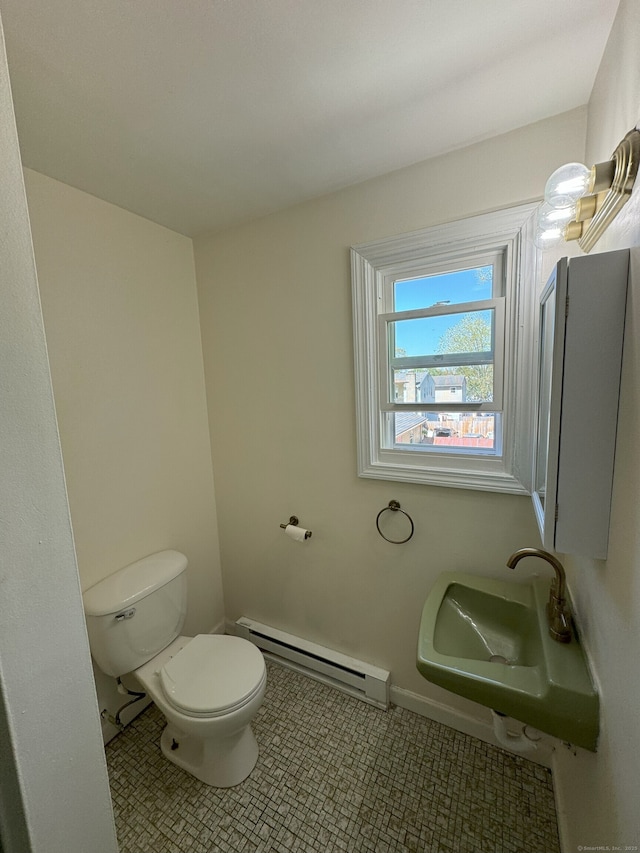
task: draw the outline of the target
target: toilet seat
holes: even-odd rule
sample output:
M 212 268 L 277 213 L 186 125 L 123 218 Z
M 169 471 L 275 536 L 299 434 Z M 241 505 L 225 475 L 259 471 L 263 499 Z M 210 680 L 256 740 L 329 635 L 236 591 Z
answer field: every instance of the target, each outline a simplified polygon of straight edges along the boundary
M 263 656 L 256 646 L 244 639 L 225 635 L 197 635 L 160 669 L 159 676 L 161 687 L 168 702 L 181 713 L 196 717 L 212 717 L 230 713 L 239 709 L 251 701 L 262 687 L 267 674 Z

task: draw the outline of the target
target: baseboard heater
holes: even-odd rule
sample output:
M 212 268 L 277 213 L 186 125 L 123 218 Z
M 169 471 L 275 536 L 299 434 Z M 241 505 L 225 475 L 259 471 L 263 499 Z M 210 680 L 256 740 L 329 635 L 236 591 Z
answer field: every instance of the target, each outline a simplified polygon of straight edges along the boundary
M 252 642 L 262 650 L 265 657 L 343 691 L 381 709 L 389 709 L 390 672 L 302 639 L 242 616 L 235 624 L 236 634 Z

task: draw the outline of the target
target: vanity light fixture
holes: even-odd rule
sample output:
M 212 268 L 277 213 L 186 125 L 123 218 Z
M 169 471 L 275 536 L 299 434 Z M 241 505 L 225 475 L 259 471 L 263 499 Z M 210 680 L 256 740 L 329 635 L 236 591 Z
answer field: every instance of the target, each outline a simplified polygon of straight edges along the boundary
M 616 147 L 610 160 L 595 165 L 590 169 L 581 163 L 568 163 L 556 170 L 548 179 L 545 189 L 545 200 L 539 209 L 535 242 L 538 247 L 544 249 L 563 241 L 576 240 L 586 253 L 593 247 L 630 197 L 638 171 L 640 159 L 640 129 L 632 129 Z

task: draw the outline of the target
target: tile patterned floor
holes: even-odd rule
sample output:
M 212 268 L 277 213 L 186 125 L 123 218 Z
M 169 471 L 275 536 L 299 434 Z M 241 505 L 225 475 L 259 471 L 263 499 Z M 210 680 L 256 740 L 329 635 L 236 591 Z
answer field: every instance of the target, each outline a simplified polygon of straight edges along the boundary
M 120 853 L 334 853 L 517 853 L 559 853 L 551 773 L 543 767 L 396 707 L 385 713 L 278 665 L 269 664 L 267 694 L 253 725 L 262 752 L 251 776 L 237 787 L 224 790 L 208 787 L 165 760 L 158 746 L 164 720 L 152 705 L 106 747 Z

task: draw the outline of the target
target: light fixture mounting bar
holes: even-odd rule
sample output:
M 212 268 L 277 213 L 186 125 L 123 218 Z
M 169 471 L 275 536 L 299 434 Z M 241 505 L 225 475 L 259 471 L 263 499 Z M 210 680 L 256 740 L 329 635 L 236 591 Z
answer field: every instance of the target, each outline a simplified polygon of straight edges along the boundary
M 634 129 L 627 134 L 614 151 L 611 160 L 615 165 L 612 183 L 606 194 L 604 200 L 591 220 L 587 224 L 578 242 L 580 246 L 585 252 L 589 252 L 630 197 L 638 171 L 640 159 L 640 130 Z

